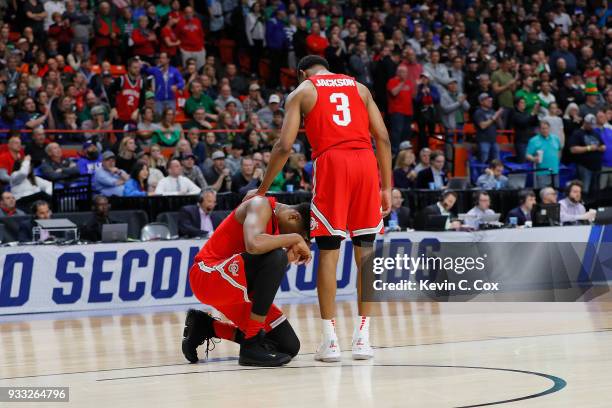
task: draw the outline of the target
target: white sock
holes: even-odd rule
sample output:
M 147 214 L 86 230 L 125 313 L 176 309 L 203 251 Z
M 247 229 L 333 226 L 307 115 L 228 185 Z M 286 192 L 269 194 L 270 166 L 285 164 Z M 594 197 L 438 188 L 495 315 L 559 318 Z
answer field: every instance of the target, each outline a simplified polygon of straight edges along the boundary
M 336 337 L 335 326 L 335 319 L 322 319 L 323 333 L 327 338 L 332 337 Z
M 356 339 L 360 337 L 366 337 L 366 339 L 369 335 L 369 331 L 370 317 L 366 316 L 358 316 L 357 318 L 353 335 L 353 339 Z

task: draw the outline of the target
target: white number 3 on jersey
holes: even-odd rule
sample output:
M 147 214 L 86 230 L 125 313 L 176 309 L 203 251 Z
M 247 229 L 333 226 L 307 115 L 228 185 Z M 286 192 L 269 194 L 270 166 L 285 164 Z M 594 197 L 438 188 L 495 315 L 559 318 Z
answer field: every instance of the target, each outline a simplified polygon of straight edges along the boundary
M 343 93 L 334 93 L 330 95 L 330 102 L 336 105 L 336 111 L 342 114 L 336 114 L 332 115 L 332 119 L 337 125 L 345 127 L 351 122 L 351 113 L 350 113 L 348 96 Z

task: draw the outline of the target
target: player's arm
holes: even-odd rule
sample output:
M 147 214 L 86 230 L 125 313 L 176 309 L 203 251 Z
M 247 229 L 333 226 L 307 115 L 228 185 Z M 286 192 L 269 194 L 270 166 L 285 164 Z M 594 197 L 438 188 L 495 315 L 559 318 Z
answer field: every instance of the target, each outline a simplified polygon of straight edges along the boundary
M 273 235 L 265 233 L 267 224 L 272 215 L 272 209 L 267 199 L 259 197 L 255 197 L 246 204 L 246 216 L 243 225 L 243 231 L 246 251 L 250 254 L 257 255 L 267 253 L 273 250 L 281 248 L 288 248 L 303 242 L 303 238 L 298 234 L 289 234 Z
M 301 121 L 300 92 L 303 87 L 299 87 L 289 95 L 285 104 L 285 116 L 279 140 L 275 144 L 271 152 L 271 157 L 261 184 L 257 191 L 257 195 L 264 195 L 268 190 L 276 176 L 282 169 L 290 155 L 292 147 L 294 143 L 298 133 Z
M 359 83 L 360 94 L 365 98 L 365 102 L 369 118 L 370 126 L 370 132 L 374 137 L 376 144 L 376 155 L 381 176 L 381 195 L 383 211 L 383 217 L 389 214 L 391 204 L 392 172 L 391 165 L 392 159 L 389 135 L 379 110 L 368 88 Z

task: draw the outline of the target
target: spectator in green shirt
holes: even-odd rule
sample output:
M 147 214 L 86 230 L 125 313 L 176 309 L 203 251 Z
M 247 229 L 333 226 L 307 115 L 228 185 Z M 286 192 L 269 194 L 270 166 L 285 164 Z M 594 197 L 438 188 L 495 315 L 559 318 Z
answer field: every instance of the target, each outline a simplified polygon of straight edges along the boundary
M 519 99 L 521 98 L 525 100 L 526 104 L 525 110 L 531 112 L 538 101 L 542 107 L 547 108 L 548 105 L 542 101 L 540 99 L 537 93 L 533 89 L 534 78 L 530 76 L 523 79 L 522 87 L 515 93 L 515 99 Z
M 530 139 L 527 148 L 527 152 L 526 156 L 527 160 L 533 162 L 539 171 L 536 173 L 535 188 L 541 188 L 552 185 L 558 188 L 558 177 L 560 164 L 561 150 L 561 143 L 559 139 L 556 135 L 550 134 L 550 126 L 548 122 L 544 120 L 540 122 L 540 132 Z
M 217 119 L 215 103 L 210 97 L 203 92 L 203 88 L 201 82 L 196 80 L 191 83 L 191 90 L 190 88 L 191 95 L 186 101 L 184 110 L 188 117 L 192 118 L 195 111 L 199 108 L 204 108 L 206 112 L 206 119 L 216 120 Z

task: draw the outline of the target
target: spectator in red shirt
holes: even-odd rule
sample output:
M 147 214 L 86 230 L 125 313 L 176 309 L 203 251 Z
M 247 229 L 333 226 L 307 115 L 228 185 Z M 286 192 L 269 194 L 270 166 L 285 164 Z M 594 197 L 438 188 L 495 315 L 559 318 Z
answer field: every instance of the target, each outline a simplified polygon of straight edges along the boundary
M 19 133 L 15 133 L 10 136 L 8 141 L 7 150 L 0 153 L 0 169 L 4 169 L 9 176 L 12 173 L 15 161 L 24 158 L 22 149 L 21 140 Z
M 327 39 L 321 35 L 321 31 L 319 22 L 313 21 L 311 27 L 311 33 L 306 38 L 306 42 L 308 53 L 318 55 L 324 57 L 325 51 L 329 45 L 329 43 Z
M 191 58 L 195 59 L 198 71 L 205 63 L 206 57 L 206 52 L 204 46 L 204 34 L 200 20 L 194 15 L 194 11 L 192 7 L 189 6 L 185 8 L 184 14 L 176 26 L 176 32 L 177 36 L 180 41 L 180 47 L 183 63 L 185 66 L 188 59 Z
M 160 33 L 160 53 L 165 52 L 170 59 L 171 65 L 176 66 L 180 65 L 180 61 L 178 59 L 178 52 L 181 42 L 178 38 L 174 30 L 174 28 L 179 21 L 171 12 L 166 17 Z
M 418 62 L 417 57 L 415 51 L 410 47 L 406 47 L 403 53 L 404 60 L 400 63 L 407 68 L 408 72 L 408 79 L 412 81 L 413 84 L 417 83 L 423 71 L 423 66 Z M 416 95 L 416 87 L 413 87 L 414 92 L 413 96 Z
M 95 35 L 94 44 L 96 51 L 97 62 L 100 64 L 108 57 L 111 63 L 115 63 L 117 60 L 117 50 L 119 45 L 120 35 L 120 31 L 119 27 L 110 14 L 111 8 L 109 3 L 105 1 L 99 5 L 99 15 L 94 24 L 94 29 Z
M 148 28 L 148 23 L 149 21 L 147 16 L 142 16 L 138 18 L 138 27 L 134 29 L 132 33 L 133 49 L 133 54 L 152 64 L 157 44 L 157 38 L 154 32 Z
M 406 140 L 410 138 L 413 113 L 413 104 L 414 84 L 408 76 L 409 74 L 408 68 L 404 65 L 399 65 L 396 71 L 396 76 L 391 78 L 387 83 L 388 105 L 388 111 L 390 116 L 391 130 L 391 141 L 393 153 L 396 153 L 402 140 Z
M 55 12 L 52 17 L 54 22 L 49 28 L 48 33 L 50 38 L 55 38 L 58 42 L 58 50 L 61 55 L 67 55 L 71 50 L 71 44 L 74 34 L 74 32 L 70 24 L 70 22 L 68 18 L 63 19 L 61 13 Z

